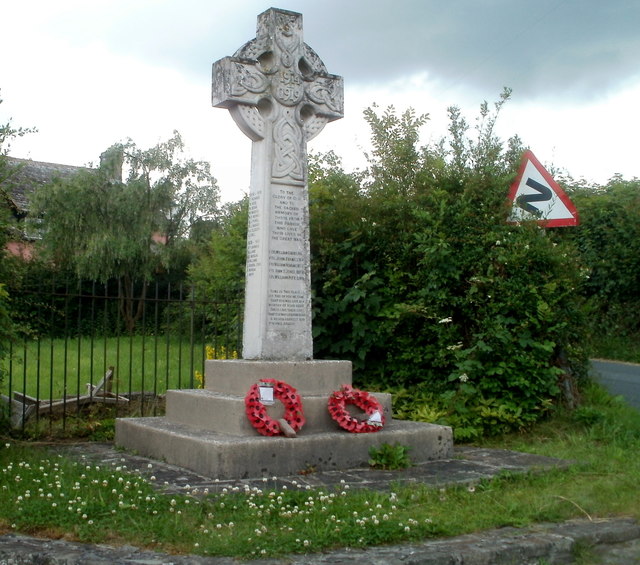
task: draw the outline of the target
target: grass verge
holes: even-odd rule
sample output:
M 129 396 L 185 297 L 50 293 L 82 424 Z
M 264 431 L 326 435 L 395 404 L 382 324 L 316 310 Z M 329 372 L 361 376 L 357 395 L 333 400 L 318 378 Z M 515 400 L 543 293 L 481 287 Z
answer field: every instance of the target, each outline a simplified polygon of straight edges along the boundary
M 635 363 L 640 363 L 640 334 L 618 335 L 611 335 L 607 332 L 599 332 L 595 331 L 591 333 L 588 345 L 591 357 Z
M 586 391 L 584 405 L 572 413 L 559 413 L 529 433 L 504 437 L 485 444 L 579 461 L 572 468 L 540 474 L 507 475 L 471 486 L 436 489 L 418 485 L 398 488 L 392 492 L 352 491 L 345 484 L 333 491 L 294 489 L 276 491 L 265 478 L 263 488 L 212 495 L 196 491 L 183 496 L 170 496 L 156 492 L 145 479 L 121 467 L 105 468 L 51 456 L 47 451 L 5 440 L 0 446 L 0 529 L 91 542 L 128 543 L 161 551 L 232 556 L 246 558 L 325 550 L 340 546 L 360 547 L 456 535 L 503 526 L 524 526 L 543 521 L 560 521 L 577 517 L 592 519 L 620 515 L 640 517 L 640 414 L 593 386 Z

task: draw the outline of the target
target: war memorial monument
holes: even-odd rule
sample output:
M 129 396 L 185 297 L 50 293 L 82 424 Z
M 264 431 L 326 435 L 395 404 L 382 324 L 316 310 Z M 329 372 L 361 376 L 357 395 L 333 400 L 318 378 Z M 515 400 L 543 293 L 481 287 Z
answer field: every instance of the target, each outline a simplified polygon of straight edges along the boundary
M 204 389 L 167 391 L 165 417 L 122 418 L 116 421 L 116 445 L 218 479 L 295 474 L 306 469 L 331 470 L 366 466 L 371 446 L 398 443 L 409 447 L 413 463 L 452 457 L 452 433 L 450 427 L 392 419 L 390 394 L 357 393 L 368 403 L 364 412 L 350 402 L 352 370 L 350 361 L 313 359 L 306 143 L 321 132 L 326 124 L 343 116 L 343 78 L 329 73 L 319 56 L 303 41 L 302 14 L 271 8 L 258 16 L 257 35 L 232 55 L 213 63 L 212 106 L 227 109 L 240 129 L 252 142 L 242 360 L 206 360 Z M 341 399 L 348 430 L 335 414 Z

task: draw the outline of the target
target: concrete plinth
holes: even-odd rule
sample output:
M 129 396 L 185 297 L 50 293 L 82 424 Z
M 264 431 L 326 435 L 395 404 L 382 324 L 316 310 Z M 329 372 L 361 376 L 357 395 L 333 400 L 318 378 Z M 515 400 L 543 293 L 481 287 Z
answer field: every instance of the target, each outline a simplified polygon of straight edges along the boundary
M 293 474 L 312 468 L 320 470 L 345 469 L 367 465 L 370 447 L 398 443 L 409 447 L 411 460 L 417 463 L 451 457 L 453 448 L 451 428 L 422 423 L 393 420 L 390 394 L 375 394 L 385 412 L 386 424 L 382 430 L 370 433 L 354 434 L 343 430 L 330 417 L 327 407 L 330 392 L 352 382 L 351 363 L 343 361 L 306 361 L 300 362 L 231 360 L 227 361 L 207 361 L 205 373 L 206 390 L 168 390 L 166 398 L 166 418 L 120 418 L 116 423 L 116 445 L 144 455 L 190 469 L 209 477 L 227 479 Z M 295 438 L 261 436 L 250 424 L 245 413 L 244 398 L 251 386 L 265 377 L 283 381 L 297 389 L 302 399 L 306 423 Z M 283 407 L 279 401 L 267 409 L 269 417 L 276 420 L 282 417 Z M 352 407 L 354 417 L 361 411 Z
M 422 462 L 453 457 L 451 428 L 422 423 L 393 420 L 379 432 L 363 434 L 354 434 L 343 431 L 334 431 L 305 435 L 292 439 L 282 437 L 246 436 L 235 436 L 197 429 L 184 425 L 171 422 L 164 418 L 133 418 L 117 420 L 116 425 L 116 435 L 119 445 L 137 453 L 190 469 L 205 476 L 223 479 L 280 476 L 296 474 L 302 471 L 347 469 L 367 466 L 370 446 L 399 443 L 410 448 L 409 454 L 413 462 Z
M 244 397 L 216 393 L 206 390 L 176 390 L 167 392 L 167 404 L 166 416 L 169 421 L 199 429 L 243 436 L 254 436 L 256 432 L 245 415 Z M 324 431 L 338 430 L 339 426 L 332 420 L 327 408 L 329 394 L 323 395 L 303 396 L 303 403 L 306 422 L 299 435 L 303 436 Z M 386 418 L 390 419 L 392 414 L 390 394 L 377 393 L 373 395 L 383 407 Z M 267 407 L 268 416 L 275 420 L 283 417 L 284 407 L 279 401 L 272 406 Z M 354 416 L 359 412 L 354 410 Z
M 350 361 L 330 360 L 286 361 L 240 360 L 207 360 L 205 366 L 205 389 L 225 394 L 238 395 L 244 397 L 250 386 L 259 380 L 268 378 L 283 381 L 295 388 L 302 396 L 329 394 L 338 389 L 344 384 L 352 384 L 352 365 Z

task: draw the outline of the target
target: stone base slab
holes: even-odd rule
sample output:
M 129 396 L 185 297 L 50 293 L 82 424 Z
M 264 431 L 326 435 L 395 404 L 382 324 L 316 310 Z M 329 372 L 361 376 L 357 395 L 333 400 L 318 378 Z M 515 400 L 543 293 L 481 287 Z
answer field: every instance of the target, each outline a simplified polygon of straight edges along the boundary
M 245 413 L 244 397 L 220 394 L 206 390 L 168 390 L 166 397 L 166 417 L 170 422 L 186 425 L 198 429 L 213 431 L 223 434 L 247 436 L 255 436 L 256 432 L 250 423 Z M 302 397 L 304 414 L 306 422 L 299 434 L 301 436 L 324 431 L 336 431 L 340 429 L 330 416 L 327 407 L 329 395 L 306 396 Z M 382 405 L 387 420 L 392 418 L 391 395 L 384 393 L 372 393 Z M 267 407 L 268 416 L 275 420 L 283 417 L 284 407 L 280 401 L 276 401 L 274 405 Z M 354 409 L 353 414 L 357 416 L 361 411 Z
M 409 455 L 415 464 L 433 460 L 451 458 L 453 454 L 452 429 L 448 427 L 416 422 L 392 420 L 378 433 L 354 434 L 343 431 L 317 433 L 292 439 L 282 437 L 246 436 L 235 436 L 203 430 L 172 422 L 165 418 L 126 418 L 116 420 L 116 443 L 120 447 L 134 451 L 141 455 L 186 468 L 208 477 L 223 479 L 252 478 L 291 475 L 310 470 L 338 470 L 367 466 L 370 447 L 396 443 L 410 447 Z
M 235 395 L 244 397 L 251 386 L 261 379 L 268 378 L 283 381 L 297 389 L 302 396 L 328 394 L 338 389 L 344 384 L 352 384 L 352 365 L 350 361 L 334 360 L 288 361 L 272 361 L 236 359 L 232 360 L 207 360 L 205 364 L 205 388 L 210 391 L 225 394 Z

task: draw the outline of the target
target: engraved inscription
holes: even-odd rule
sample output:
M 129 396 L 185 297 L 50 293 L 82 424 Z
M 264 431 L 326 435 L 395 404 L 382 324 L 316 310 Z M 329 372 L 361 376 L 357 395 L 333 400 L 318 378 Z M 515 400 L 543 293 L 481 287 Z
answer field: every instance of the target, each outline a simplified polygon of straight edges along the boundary
M 259 247 L 260 217 L 258 209 L 258 203 L 261 197 L 261 191 L 257 191 L 252 193 L 249 199 L 247 246 L 246 271 L 246 277 L 251 277 L 256 273 L 257 269 L 261 267 L 261 262 L 259 256 Z
M 268 310 L 272 324 L 280 326 L 293 326 L 293 325 L 306 322 L 306 312 L 308 304 L 305 294 L 302 290 L 274 289 L 269 294 Z
M 304 92 L 301 76 L 298 73 L 288 69 L 282 69 L 275 75 L 273 87 L 273 95 L 279 102 L 287 106 L 292 106 L 296 105 L 302 100 Z
M 275 245 L 279 242 L 289 243 L 293 242 L 300 243 L 304 242 L 302 229 L 304 225 L 305 215 L 304 203 L 300 201 L 299 191 L 291 188 L 279 189 L 278 191 L 274 190 L 272 196 L 272 219 L 271 240 Z

